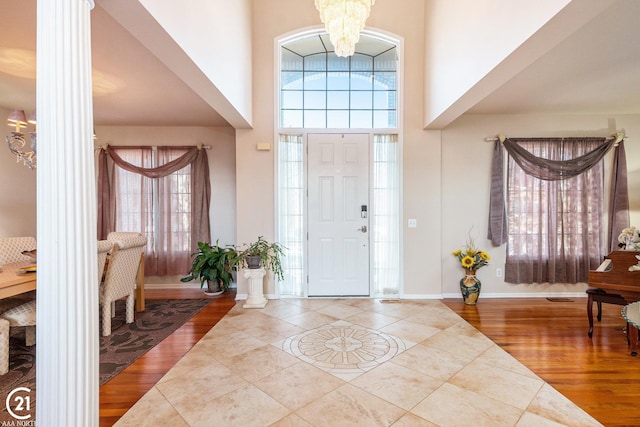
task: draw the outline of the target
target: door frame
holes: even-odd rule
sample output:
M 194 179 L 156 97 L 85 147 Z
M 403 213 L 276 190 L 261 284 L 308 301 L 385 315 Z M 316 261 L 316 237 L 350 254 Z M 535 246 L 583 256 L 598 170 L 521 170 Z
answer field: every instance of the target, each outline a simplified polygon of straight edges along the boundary
M 399 174 L 398 178 L 399 192 L 399 200 L 398 209 L 399 221 L 397 225 L 399 232 L 399 282 L 398 295 L 402 295 L 404 287 L 403 248 L 404 248 L 403 207 L 403 156 L 402 129 L 358 129 L 354 128 L 342 129 L 310 128 L 294 128 L 290 129 L 276 128 L 274 134 L 274 145 L 278 147 L 280 135 L 298 135 L 302 137 L 303 151 L 304 189 L 305 199 L 303 205 L 303 215 L 304 221 L 303 234 L 308 237 L 308 175 L 307 171 L 308 157 L 308 134 L 369 134 L 369 174 L 368 181 L 370 209 L 373 204 L 373 178 L 374 155 L 373 151 L 374 135 L 383 134 L 392 134 L 398 136 L 398 164 Z M 279 236 L 279 209 L 278 205 L 279 193 L 278 183 L 279 165 L 279 152 L 276 148 L 273 158 L 274 176 L 274 225 L 275 235 Z M 309 259 L 308 261 L 309 247 L 308 238 L 305 238 L 303 248 L 303 265 L 304 269 L 303 276 L 303 295 L 284 295 L 285 298 L 309 298 L 308 289 Z M 374 298 L 382 296 L 374 293 L 373 272 L 373 264 L 374 246 L 369 239 L 369 298 Z M 281 298 L 280 285 L 276 282 L 274 298 Z M 371 210 L 369 210 L 370 226 L 371 224 Z

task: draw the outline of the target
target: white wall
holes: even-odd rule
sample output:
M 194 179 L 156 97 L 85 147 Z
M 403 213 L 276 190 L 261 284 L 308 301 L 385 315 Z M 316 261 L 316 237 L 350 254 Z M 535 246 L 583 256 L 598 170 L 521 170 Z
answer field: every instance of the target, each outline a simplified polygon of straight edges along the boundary
M 124 145 L 174 146 L 195 145 L 199 143 L 213 146 L 207 153 L 209 161 L 211 188 L 211 208 L 210 215 L 212 235 L 212 241 L 219 239 L 221 245 L 236 244 L 235 167 L 235 131 L 230 128 L 180 127 L 105 126 L 97 126 L 95 131 L 99 138 L 96 144 Z
M 251 59 L 251 0 L 194 0 L 187 2 L 176 2 L 172 0 L 139 0 L 143 5 L 210 80 L 214 83 L 221 93 L 242 115 L 250 124 L 252 120 L 251 77 L 252 64 Z
M 21 163 L 17 163 L 15 156 L 9 151 L 4 138 L 9 135 L 13 128 L 6 126 L 2 126 L 3 132 L 0 136 L 2 140 L 0 147 L 0 237 L 31 236 L 36 236 L 36 171 L 28 168 Z M 0 108 L 0 123 L 3 123 L 12 111 Z
M 491 163 L 493 143 L 484 141 L 485 137 L 501 134 L 512 137 L 593 136 L 605 136 L 613 134 L 616 130 L 625 130 L 629 137 L 625 144 L 629 182 L 631 223 L 640 226 L 640 162 L 640 146 L 634 141 L 640 133 L 640 115 L 615 116 L 569 115 L 464 115 L 442 131 L 442 213 L 442 249 L 442 288 L 445 295 L 456 296 L 460 294 L 458 283 L 463 273 L 456 259 L 450 252 L 464 247 L 470 228 L 476 239 L 476 244 L 491 255 L 490 265 L 480 270 L 478 276 L 482 283 L 481 297 L 512 295 L 526 296 L 533 294 L 560 293 L 577 293 L 584 296 L 585 284 L 542 284 L 530 285 L 505 283 L 502 278 L 496 278 L 496 268 L 504 268 L 506 256 L 505 245 L 497 248 L 491 247 L 490 241 L 486 239 L 487 231 Z
M 474 0 L 426 0 L 425 24 L 427 33 L 426 39 L 425 110 L 425 126 L 434 129 L 442 129 L 487 95 L 491 93 L 612 4 L 615 0 L 541 0 L 533 2 L 526 0 L 494 0 L 481 2 Z
M 98 5 L 128 31 L 178 77 L 182 80 L 232 126 L 236 128 L 249 128 L 252 120 L 251 77 L 251 0 L 194 0 L 187 2 L 177 2 L 169 0 L 149 1 L 109 0 Z

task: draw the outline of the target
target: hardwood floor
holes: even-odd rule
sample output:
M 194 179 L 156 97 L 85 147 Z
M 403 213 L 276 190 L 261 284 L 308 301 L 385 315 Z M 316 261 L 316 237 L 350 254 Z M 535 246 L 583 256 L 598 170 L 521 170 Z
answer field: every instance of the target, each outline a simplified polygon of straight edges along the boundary
M 630 357 L 624 332 L 625 322 L 621 316 L 621 306 L 603 304 L 602 323 L 595 323 L 592 340 L 587 334 L 586 298 L 572 298 L 573 302 L 553 302 L 544 298 L 510 299 L 481 299 L 476 306 L 465 306 L 461 300 L 447 299 L 442 301 L 449 307 L 591 415 L 606 426 L 640 426 L 640 357 Z
M 100 407 L 99 411 L 100 419 L 100 426 L 111 426 L 131 407 L 197 342 L 222 318 L 235 303 L 235 291 L 231 290 L 219 296 L 210 298 L 214 301 L 199 312 L 189 321 L 151 350 L 138 359 L 110 381 L 102 386 L 99 391 Z M 208 298 L 201 289 L 173 289 L 169 290 L 146 290 L 146 299 L 199 298 Z
M 602 322 L 595 325 L 593 340 L 587 337 L 586 298 L 574 298 L 568 302 L 551 302 L 544 298 L 492 299 L 481 298 L 477 306 L 465 306 L 460 299 L 444 299 L 445 304 L 527 366 L 542 378 L 606 426 L 640 425 L 640 411 L 638 407 L 640 396 L 640 357 L 630 357 L 623 329 L 625 324 L 620 313 L 621 306 L 604 304 Z M 228 292 L 220 296 L 164 341 L 139 359 L 111 381 L 100 388 L 100 426 L 111 426 L 185 354 L 235 303 L 235 292 Z M 205 298 L 200 289 L 148 290 L 146 298 Z

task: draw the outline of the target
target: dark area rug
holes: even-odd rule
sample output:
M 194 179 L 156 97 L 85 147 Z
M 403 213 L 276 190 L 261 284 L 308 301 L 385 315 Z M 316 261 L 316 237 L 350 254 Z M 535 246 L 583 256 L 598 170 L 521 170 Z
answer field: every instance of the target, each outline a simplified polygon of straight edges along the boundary
M 112 335 L 105 337 L 100 336 L 100 385 L 104 384 L 176 330 L 213 300 L 207 299 L 179 299 L 163 300 L 147 299 L 145 312 L 136 312 L 134 322 L 130 324 L 125 323 L 125 301 L 116 301 L 116 315 L 112 320 Z M 36 346 L 28 347 L 24 346 L 24 338 L 12 337 L 10 341 L 10 364 L 8 373 L 0 377 L 0 422 L 12 420 L 5 407 L 5 402 L 9 393 L 17 387 L 25 387 L 31 390 L 29 394 L 31 407 L 30 413 L 35 414 L 36 367 L 35 362 Z

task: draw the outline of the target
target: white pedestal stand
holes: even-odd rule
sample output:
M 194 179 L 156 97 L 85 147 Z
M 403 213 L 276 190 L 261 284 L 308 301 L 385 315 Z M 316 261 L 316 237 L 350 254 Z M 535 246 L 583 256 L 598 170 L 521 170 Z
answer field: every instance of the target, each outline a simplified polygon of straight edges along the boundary
M 243 276 L 248 279 L 248 296 L 243 308 L 264 308 L 268 301 L 264 296 L 263 287 L 263 280 L 265 273 L 265 268 L 260 268 L 258 269 L 243 269 Z

